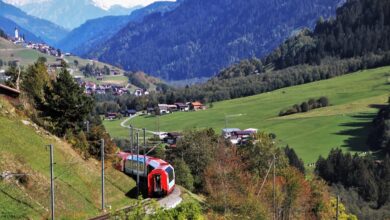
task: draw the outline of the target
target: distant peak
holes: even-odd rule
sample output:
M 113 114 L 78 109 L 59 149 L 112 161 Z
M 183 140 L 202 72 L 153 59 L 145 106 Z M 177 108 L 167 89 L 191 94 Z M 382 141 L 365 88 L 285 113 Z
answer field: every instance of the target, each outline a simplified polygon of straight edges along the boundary
M 104 10 L 108 10 L 112 8 L 113 7 L 117 7 L 119 6 L 125 8 L 133 8 L 141 5 L 142 6 L 146 6 L 157 1 L 172 1 L 174 2 L 176 0 L 91 0 L 94 5 Z M 14 1 L 19 1 L 17 0 L 11 0 Z M 21 1 L 23 0 L 18 0 Z
M 16 6 L 22 6 L 33 3 L 42 3 L 52 1 L 50 0 L 2 0 L 3 2 Z

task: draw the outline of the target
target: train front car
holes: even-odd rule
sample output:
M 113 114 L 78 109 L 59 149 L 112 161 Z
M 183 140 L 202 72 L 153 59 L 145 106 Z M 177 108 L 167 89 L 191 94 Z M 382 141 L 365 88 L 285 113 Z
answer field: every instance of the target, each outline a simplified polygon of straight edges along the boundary
M 150 172 L 148 176 L 148 193 L 150 197 L 162 197 L 162 196 L 170 194 L 174 189 L 175 185 L 175 177 L 174 168 L 170 165 L 167 163 L 163 163 L 165 164 L 162 164 L 158 167 Z
M 148 193 L 149 197 L 161 197 L 167 195 L 173 191 L 175 186 L 175 175 L 174 168 L 168 163 L 166 161 L 148 156 L 144 157 L 143 155 L 137 155 L 125 152 L 120 152 L 117 156 L 122 160 L 117 164 L 116 168 L 121 171 L 129 175 L 135 176 L 137 174 L 141 177 L 147 178 L 147 183 Z

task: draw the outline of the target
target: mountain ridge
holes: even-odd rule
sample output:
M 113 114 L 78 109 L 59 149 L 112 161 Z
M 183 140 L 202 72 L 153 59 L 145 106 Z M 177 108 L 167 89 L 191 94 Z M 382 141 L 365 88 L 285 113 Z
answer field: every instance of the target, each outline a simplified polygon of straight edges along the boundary
M 336 0 L 320 1 L 293 1 L 280 4 L 272 0 L 259 2 L 254 0 L 242 2 L 233 2 L 224 0 L 212 1 L 200 0 L 198 1 L 185 1 L 174 10 L 163 15 L 155 14 L 146 17 L 141 24 L 129 24 L 114 36 L 103 46 L 96 48 L 88 53 L 88 57 L 96 57 L 102 60 L 122 67 L 131 71 L 141 70 L 166 80 L 174 80 L 199 77 L 210 77 L 221 69 L 241 59 L 255 56 L 260 57 L 276 47 L 296 30 L 306 26 L 313 27 L 319 16 L 327 17 L 333 16 L 340 1 Z
M 114 35 L 129 22 L 140 22 L 146 16 L 152 13 L 159 12 L 165 12 L 169 11 L 178 6 L 179 3 L 175 2 L 170 2 L 163 1 L 159 2 L 156 2 L 143 8 L 135 10 L 129 15 L 117 16 L 108 16 L 100 18 L 88 20 L 85 23 L 71 31 L 66 37 L 55 45 L 63 50 L 68 51 L 74 53 L 78 55 L 82 55 L 96 46 L 96 45 L 104 43 L 107 40 Z

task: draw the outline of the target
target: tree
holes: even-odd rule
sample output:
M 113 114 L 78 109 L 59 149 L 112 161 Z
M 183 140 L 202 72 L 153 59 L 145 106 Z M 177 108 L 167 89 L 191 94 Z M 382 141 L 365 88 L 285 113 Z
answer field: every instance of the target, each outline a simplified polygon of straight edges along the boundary
M 322 97 L 317 101 L 320 103 L 321 107 L 325 107 L 329 105 L 329 101 L 327 97 Z
M 302 112 L 308 112 L 309 110 L 309 106 L 307 102 L 303 102 L 300 107 L 301 107 Z
M 191 173 L 191 171 L 187 164 L 186 164 L 184 160 L 180 159 L 177 159 L 173 161 L 173 166 L 175 167 L 176 181 L 177 184 L 181 185 L 187 189 L 191 191 L 194 189 L 194 179 Z
M 83 90 L 73 79 L 67 70 L 63 68 L 57 77 L 55 81 L 52 81 L 52 87 L 45 86 L 44 101 L 40 109 L 44 115 L 46 117 L 53 123 L 52 127 L 55 133 L 61 136 L 64 135 L 67 129 L 77 129 L 84 121 L 87 116 L 92 110 L 93 102 L 92 98 L 86 95 Z
M 43 58 L 39 58 L 33 65 L 28 66 L 26 72 L 22 77 L 22 87 L 23 89 L 30 98 L 31 99 L 33 104 L 38 104 L 43 102 L 44 98 L 44 88 L 46 87 L 50 87 L 50 79 Z
M 294 149 L 291 148 L 287 145 L 284 149 L 285 154 L 287 157 L 289 161 L 289 165 L 294 167 L 298 169 L 300 172 L 304 174 L 305 173 L 305 169 L 304 164 L 302 159 L 298 158 L 297 154 L 295 153 Z
M 167 152 L 167 159 L 170 161 L 174 161 L 177 159 L 182 159 L 187 164 L 191 171 L 191 173 L 194 178 L 194 188 L 197 190 L 201 190 L 204 186 L 204 180 L 203 175 L 204 171 L 209 164 L 212 160 L 212 157 L 215 146 L 218 144 L 218 138 L 213 129 L 195 130 L 194 128 L 193 130 L 189 130 L 184 133 L 182 138 L 178 140 L 176 148 L 172 149 L 171 151 Z

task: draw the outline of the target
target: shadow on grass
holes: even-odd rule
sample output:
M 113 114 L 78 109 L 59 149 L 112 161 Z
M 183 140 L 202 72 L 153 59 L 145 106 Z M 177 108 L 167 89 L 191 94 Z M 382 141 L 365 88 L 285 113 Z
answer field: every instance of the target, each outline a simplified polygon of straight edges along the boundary
M 147 186 L 147 179 L 145 178 L 140 178 L 140 182 L 139 195 L 142 195 L 143 198 L 147 198 L 148 197 Z M 131 190 L 126 193 L 126 196 L 133 199 L 137 199 L 138 197 L 137 192 L 138 190 L 136 185 L 135 187 L 131 189 Z M 136 176 L 134 176 L 128 175 L 131 177 L 136 181 Z
M 362 113 L 351 117 L 356 120 L 356 122 L 344 123 L 340 125 L 347 128 L 335 134 L 338 134 L 336 135 L 349 136 L 349 138 L 345 140 L 343 145 L 341 146 L 348 148 L 348 150 L 361 152 L 369 150 L 368 149 L 368 147 L 366 143 L 367 141 L 368 136 L 372 128 L 372 121 L 373 119 L 376 115 L 376 113 Z

